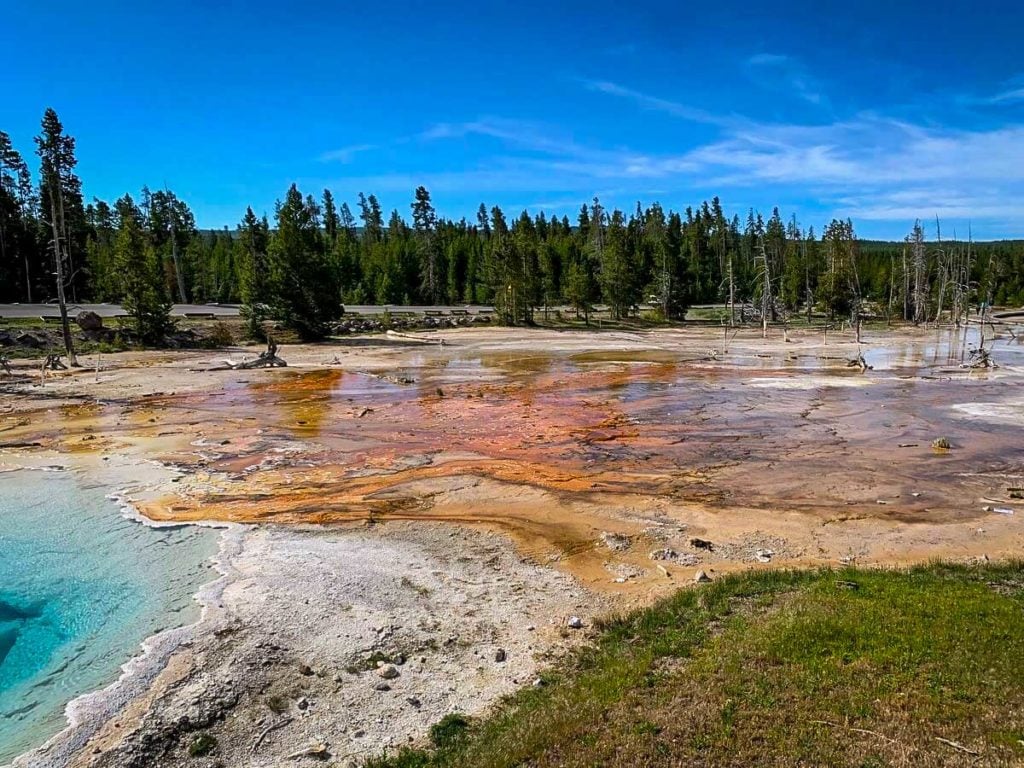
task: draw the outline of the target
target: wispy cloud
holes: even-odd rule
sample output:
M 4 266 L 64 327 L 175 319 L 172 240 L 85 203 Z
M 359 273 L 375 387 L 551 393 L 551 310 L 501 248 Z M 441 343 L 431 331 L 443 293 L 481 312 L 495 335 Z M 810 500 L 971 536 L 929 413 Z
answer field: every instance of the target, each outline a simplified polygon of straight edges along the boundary
M 325 152 L 318 158 L 322 162 L 336 162 L 346 164 L 351 162 L 358 153 L 376 149 L 376 145 L 366 144 L 357 144 Z
M 716 136 L 697 145 L 651 149 L 603 146 L 551 124 L 488 116 L 469 121 L 433 124 L 415 138 L 423 142 L 467 142 L 465 157 L 476 158 L 458 170 L 393 173 L 345 179 L 358 189 L 406 193 L 421 183 L 440 194 L 476 190 L 482 195 L 509 194 L 521 200 L 545 201 L 559 210 L 597 194 L 608 194 L 612 204 L 629 205 L 638 198 L 649 200 L 655 188 L 666 204 L 687 204 L 716 193 L 725 199 L 810 200 L 818 213 L 866 220 L 911 222 L 916 218 L 973 219 L 993 222 L 1024 219 L 1024 122 L 1009 122 L 993 127 L 963 129 L 919 119 L 909 120 L 867 111 L 827 123 L 798 122 L 776 123 L 733 115 L 719 115 L 607 81 L 582 81 L 588 90 L 632 102 L 638 110 L 654 110 L 683 120 L 716 126 Z M 781 55 L 760 54 L 764 66 Z
M 992 103 L 1004 103 L 1024 100 L 1024 87 L 1012 89 L 995 95 L 988 100 Z
M 646 94 L 609 81 L 583 79 L 583 84 L 589 90 L 627 99 L 643 109 L 665 113 L 677 117 L 693 122 L 722 126 L 731 125 L 736 122 L 735 118 L 713 114 L 711 112 L 674 101 Z
M 759 53 L 749 57 L 746 62 L 747 76 L 758 85 L 773 91 L 792 94 L 798 98 L 815 105 L 821 105 L 824 100 L 820 86 L 814 77 L 810 75 L 800 61 L 791 56 L 774 53 Z

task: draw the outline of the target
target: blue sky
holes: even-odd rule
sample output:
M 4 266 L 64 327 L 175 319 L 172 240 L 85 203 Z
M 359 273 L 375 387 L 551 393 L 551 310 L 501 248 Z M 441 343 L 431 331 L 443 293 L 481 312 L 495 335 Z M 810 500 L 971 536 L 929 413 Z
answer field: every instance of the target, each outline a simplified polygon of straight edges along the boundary
M 354 208 L 357 192 L 376 193 L 385 207 L 407 214 L 415 185 L 426 184 L 441 215 L 471 217 L 482 200 L 515 216 L 524 208 L 571 215 L 592 196 L 629 210 L 639 200 L 681 209 L 717 194 L 730 214 L 778 206 L 818 230 L 832 216 L 851 216 L 862 237 L 903 237 L 915 219 L 943 219 L 944 234 L 966 235 L 969 220 L 976 238 L 1024 237 L 1024 2 L 876 2 L 682 3 L 390 3 L 67 3 L 4 2 L 5 54 L 0 126 L 27 155 L 45 106 L 53 106 L 77 141 L 85 195 L 109 199 L 165 183 L 190 203 L 201 227 L 236 225 L 247 204 L 268 215 L 291 182 L 316 195 L 326 186 Z

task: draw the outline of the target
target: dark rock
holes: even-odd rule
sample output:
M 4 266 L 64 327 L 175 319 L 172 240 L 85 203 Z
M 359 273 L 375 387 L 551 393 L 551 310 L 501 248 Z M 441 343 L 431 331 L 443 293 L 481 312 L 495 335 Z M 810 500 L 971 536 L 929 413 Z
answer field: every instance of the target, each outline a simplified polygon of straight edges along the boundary
M 45 336 L 39 333 L 29 332 L 23 332 L 14 339 L 17 345 L 36 349 L 40 349 L 49 345 L 49 339 Z
M 495 662 L 500 663 L 506 661 L 507 655 L 506 651 L 502 648 L 498 648 L 495 653 Z
M 75 316 L 75 321 L 79 327 L 84 331 L 98 331 L 103 329 L 103 320 L 96 312 L 90 311 L 81 311 Z

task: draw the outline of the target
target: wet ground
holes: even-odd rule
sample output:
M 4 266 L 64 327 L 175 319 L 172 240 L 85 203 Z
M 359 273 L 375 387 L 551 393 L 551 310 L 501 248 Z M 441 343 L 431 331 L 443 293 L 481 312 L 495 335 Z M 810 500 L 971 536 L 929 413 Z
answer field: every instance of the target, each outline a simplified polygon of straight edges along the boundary
M 0 441 L 15 436 L 78 451 L 137 450 L 186 470 L 175 492 L 145 506 L 146 514 L 161 520 L 216 519 L 326 524 L 438 519 L 499 530 L 513 536 L 524 555 L 540 562 L 554 562 L 590 584 L 623 590 L 664 577 L 667 568 L 696 564 L 727 568 L 758 559 L 758 549 L 776 561 L 901 560 L 936 554 L 1000 554 L 1020 539 L 1015 516 L 991 511 L 1012 508 L 1024 475 L 1024 348 L 1009 337 L 996 340 L 992 355 L 1001 367 L 982 371 L 961 368 L 977 332 L 924 330 L 868 333 L 859 349 L 849 334 L 790 333 L 791 342 L 747 332 L 727 340 L 719 330 L 581 334 L 497 329 L 447 333 L 444 345 L 380 340 L 380 345 L 293 348 L 290 370 L 184 374 L 181 360 L 113 377 L 97 400 L 29 408 L 24 402 L 0 424 Z M 847 364 L 860 349 L 872 369 L 863 373 Z M 694 549 L 694 536 L 718 543 L 716 550 Z M 670 550 L 659 569 L 649 555 L 658 549 Z M 950 451 L 931 448 L 940 436 L 952 443 Z M 607 532 L 622 535 L 615 547 L 603 544 Z M 132 394 L 117 381 L 140 388 Z

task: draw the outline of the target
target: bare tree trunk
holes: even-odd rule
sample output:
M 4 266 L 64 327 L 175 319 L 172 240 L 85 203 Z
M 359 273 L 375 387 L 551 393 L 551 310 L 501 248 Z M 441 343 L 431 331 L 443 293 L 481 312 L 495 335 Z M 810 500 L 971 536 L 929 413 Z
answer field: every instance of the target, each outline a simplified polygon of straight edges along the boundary
M 728 262 L 729 292 L 730 322 L 730 326 L 735 325 L 735 281 L 733 259 L 731 253 Z
M 941 277 L 935 319 L 935 325 L 938 327 L 942 312 L 944 295 L 946 291 L 946 284 L 948 277 L 948 261 L 945 250 L 942 246 L 940 222 L 936 215 L 937 240 L 939 245 L 938 257 Z
M 773 298 L 771 292 L 771 279 L 768 258 L 762 241 L 759 246 L 761 256 L 763 273 L 762 274 L 762 291 L 761 304 L 762 326 L 762 334 L 763 338 L 767 338 L 767 333 L 769 314 L 774 308 Z
M 27 302 L 29 304 L 33 303 L 29 261 L 27 251 L 23 256 L 25 271 L 25 278 Z
M 886 316 L 887 321 L 886 326 L 887 328 L 891 327 L 891 320 L 894 295 L 895 275 L 895 260 L 892 256 L 890 267 L 890 288 Z
M 73 339 L 71 334 L 65 295 L 65 286 L 64 269 L 60 235 L 57 223 L 56 203 L 51 185 L 50 195 L 51 199 L 51 226 L 52 230 L 55 271 L 63 338 L 70 365 L 74 367 L 78 366 Z
M 172 230 L 171 234 L 172 250 L 172 259 L 175 271 L 180 301 L 184 304 L 188 303 L 185 287 L 184 278 L 182 273 L 180 260 L 177 247 L 176 236 L 172 218 Z

